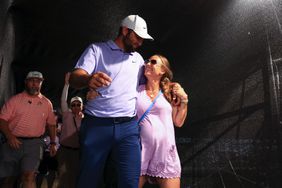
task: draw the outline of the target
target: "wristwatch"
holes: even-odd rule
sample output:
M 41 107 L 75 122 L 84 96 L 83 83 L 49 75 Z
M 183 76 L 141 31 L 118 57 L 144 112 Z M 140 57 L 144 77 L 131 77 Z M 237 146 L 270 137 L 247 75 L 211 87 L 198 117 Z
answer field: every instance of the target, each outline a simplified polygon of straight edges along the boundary
M 50 144 L 51 145 L 56 145 L 56 142 L 55 141 L 51 141 Z

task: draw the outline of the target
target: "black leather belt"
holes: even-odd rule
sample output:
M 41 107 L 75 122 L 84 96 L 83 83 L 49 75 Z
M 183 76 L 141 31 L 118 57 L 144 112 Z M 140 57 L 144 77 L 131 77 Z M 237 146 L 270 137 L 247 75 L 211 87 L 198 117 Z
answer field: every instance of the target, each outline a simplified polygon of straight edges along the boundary
M 85 116 L 86 116 L 91 119 L 96 119 L 103 120 L 112 121 L 112 122 L 117 124 L 122 123 L 128 122 L 136 118 L 136 116 L 130 117 L 98 117 L 85 114 Z

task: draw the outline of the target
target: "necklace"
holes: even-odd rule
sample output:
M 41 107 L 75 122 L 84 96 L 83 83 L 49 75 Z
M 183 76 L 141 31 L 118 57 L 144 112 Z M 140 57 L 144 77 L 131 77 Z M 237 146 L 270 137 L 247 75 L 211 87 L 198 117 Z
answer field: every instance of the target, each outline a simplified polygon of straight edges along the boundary
M 154 98 L 159 91 L 160 90 L 146 90 L 147 95 L 152 99 Z

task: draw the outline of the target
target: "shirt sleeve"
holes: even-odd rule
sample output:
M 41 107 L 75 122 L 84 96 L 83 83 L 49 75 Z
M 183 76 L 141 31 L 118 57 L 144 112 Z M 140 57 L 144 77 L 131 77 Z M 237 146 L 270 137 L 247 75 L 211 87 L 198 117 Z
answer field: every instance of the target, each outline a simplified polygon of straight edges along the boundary
M 87 74 L 92 74 L 94 71 L 96 63 L 96 57 L 97 51 L 95 47 L 95 45 L 91 44 L 93 45 L 88 46 L 84 52 L 83 52 L 78 61 L 75 67 L 75 68 L 79 68 L 84 70 L 89 73 Z
M 0 118 L 6 121 L 9 121 L 12 116 L 13 113 L 15 108 L 15 105 L 12 105 L 16 103 L 12 102 L 15 100 L 15 96 L 11 98 L 3 105 L 3 107 L 1 109 L 0 114 Z
M 144 64 L 140 69 L 139 80 L 139 85 L 143 85 L 146 84 L 147 80 L 147 79 L 144 74 L 145 68 Z
M 67 84 L 65 84 L 62 92 L 61 99 L 61 106 L 62 112 L 64 112 L 68 111 L 68 106 L 67 101 L 68 93 L 69 85 Z

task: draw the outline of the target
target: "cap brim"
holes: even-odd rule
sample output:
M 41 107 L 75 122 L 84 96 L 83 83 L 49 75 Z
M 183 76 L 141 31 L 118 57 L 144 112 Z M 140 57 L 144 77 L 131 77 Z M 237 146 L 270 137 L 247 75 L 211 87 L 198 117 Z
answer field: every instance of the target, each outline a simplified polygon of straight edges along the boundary
M 144 39 L 153 40 L 154 40 L 149 34 L 145 33 L 138 33 L 136 32 L 137 35 Z

